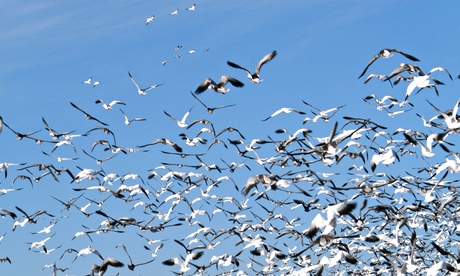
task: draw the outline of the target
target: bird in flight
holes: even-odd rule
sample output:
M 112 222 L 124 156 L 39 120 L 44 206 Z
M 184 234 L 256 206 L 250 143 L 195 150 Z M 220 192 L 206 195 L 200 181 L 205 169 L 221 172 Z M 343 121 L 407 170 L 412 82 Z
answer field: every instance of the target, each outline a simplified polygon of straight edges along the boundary
M 413 61 L 419 61 L 419 59 L 418 59 L 413 56 L 403 52 L 397 49 L 389 49 L 388 48 L 381 50 L 381 51 L 373 56 L 361 74 L 358 78 L 360 78 L 365 74 L 367 70 L 370 66 L 372 64 L 379 58 L 381 57 L 384 58 L 388 58 L 393 56 L 392 52 L 397 53 L 398 53 L 409 59 Z
M 152 17 L 147 18 L 146 21 L 146 25 L 147 25 L 152 22 L 154 21 L 154 15 L 152 15 Z
M 244 85 L 242 82 L 232 77 L 223 75 L 220 80 L 218 84 L 213 80 L 211 78 L 207 78 L 203 80 L 195 91 L 195 94 L 200 94 L 207 90 L 207 89 L 211 89 L 218 93 L 224 94 L 228 92 L 230 89 L 225 87 L 225 86 L 229 81 L 233 86 L 238 87 L 243 87 Z
M 105 123 L 92 116 L 74 104 L 75 103 L 70 102 L 71 105 L 76 109 L 80 111 L 85 114 L 86 119 L 90 120 L 94 120 L 105 126 L 107 126 L 109 125 Z
M 263 81 L 260 77 L 260 71 L 262 66 L 266 63 L 271 60 L 275 57 L 277 53 L 276 51 L 272 51 L 261 59 L 257 65 L 255 70 L 253 74 L 247 69 L 241 66 L 230 61 L 226 61 L 228 65 L 235 68 L 244 70 L 247 74 L 249 79 L 252 83 L 259 83 Z
M 128 74 L 130 78 L 137 88 L 138 89 L 138 93 L 141 95 L 145 95 L 147 94 L 146 92 L 159 86 L 163 84 L 156 84 L 143 89 L 142 90 L 133 78 L 129 71 L 128 70 Z
M 218 106 L 214 107 L 209 107 L 203 102 L 195 95 L 191 92 L 191 95 L 206 108 L 206 111 L 210 114 L 214 114 L 214 112 L 215 110 L 224 108 L 228 107 L 235 106 L 235 104 L 225 105 Z

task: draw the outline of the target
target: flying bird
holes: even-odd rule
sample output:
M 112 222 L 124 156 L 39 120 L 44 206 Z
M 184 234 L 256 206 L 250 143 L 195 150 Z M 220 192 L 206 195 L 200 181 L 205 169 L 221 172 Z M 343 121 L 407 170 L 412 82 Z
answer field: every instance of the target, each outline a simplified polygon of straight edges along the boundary
M 128 70 L 128 74 L 130 78 L 137 88 L 138 92 L 138 94 L 142 95 L 146 95 L 148 91 L 157 87 L 163 84 L 155 84 L 150 86 L 146 88 L 141 89 L 134 79 L 133 78 L 129 71 Z
M 197 4 L 193 4 L 192 6 L 186 9 L 186 10 L 191 11 L 195 11 L 196 5 Z
M 277 115 L 282 113 L 287 114 L 294 112 L 302 115 L 306 114 L 305 112 L 292 108 L 286 107 L 284 107 L 276 111 L 271 115 L 261 121 L 266 121 L 271 118 Z
M 230 61 L 226 61 L 228 65 L 235 68 L 244 70 L 246 72 L 249 79 L 252 83 L 259 83 L 263 81 L 260 77 L 260 71 L 262 66 L 266 63 L 271 60 L 275 57 L 277 53 L 276 51 L 272 51 L 261 59 L 257 65 L 255 70 L 253 74 L 247 69 L 241 66 Z
M 155 17 L 153 14 L 152 16 L 147 18 L 146 21 L 146 25 L 147 25 L 152 22 L 154 21 L 154 17 Z
M 382 57 L 383 58 L 388 58 L 393 56 L 392 52 L 397 53 L 398 53 L 413 61 L 419 61 L 419 59 L 418 59 L 413 56 L 403 52 L 397 49 L 383 49 L 378 53 L 373 56 L 361 74 L 358 78 L 361 78 L 366 72 L 372 63 L 373 64 L 378 58 Z
M 154 145 L 160 143 L 167 145 L 169 145 L 173 147 L 177 152 L 181 152 L 183 151 L 181 147 L 179 146 L 174 142 L 166 138 L 160 138 L 150 143 L 138 146 L 138 147 L 142 148 L 148 146 Z
M 215 107 L 209 107 L 203 102 L 192 92 L 191 91 L 191 95 L 206 108 L 206 111 L 210 114 L 214 114 L 214 112 L 215 110 L 224 108 L 228 107 L 235 106 L 235 104 L 225 105 L 223 105 Z
M 126 105 L 124 102 L 118 100 L 114 100 L 112 101 L 108 104 L 103 101 L 104 100 L 99 99 L 94 102 L 97 104 L 101 103 L 104 109 L 108 110 L 112 109 L 112 108 L 115 104 Z
M 218 84 L 213 80 L 211 78 L 207 78 L 203 80 L 195 91 L 195 94 L 200 94 L 207 90 L 207 89 L 211 89 L 218 93 L 224 94 L 228 92 L 230 89 L 225 87 L 225 86 L 229 81 L 233 86 L 238 87 L 243 87 L 244 85 L 242 82 L 232 77 L 223 75 L 220 80 Z
M 97 273 L 97 276 L 101 276 L 104 275 L 107 270 L 109 266 L 118 267 L 123 267 L 124 265 L 123 263 L 113 258 L 107 257 L 109 258 L 105 258 L 100 266 L 93 264 L 91 274 L 91 276 L 94 276 L 94 273 Z
M 92 116 L 74 104 L 75 103 L 70 102 L 71 105 L 76 109 L 83 113 L 84 113 L 86 119 L 91 120 L 97 121 L 99 123 L 105 126 L 107 126 L 109 125 L 105 123 Z
M 130 120 L 128 118 L 125 113 L 124 113 L 122 109 L 119 110 L 122 112 L 122 113 L 125 119 L 124 123 L 127 125 L 131 125 L 132 122 L 139 121 L 146 121 L 146 119 L 144 118 L 134 118 Z
M 164 112 L 167 116 L 176 122 L 179 127 L 183 128 L 188 126 L 185 122 L 190 113 L 193 108 L 193 105 L 184 115 L 182 119 L 180 121 L 165 111 Z

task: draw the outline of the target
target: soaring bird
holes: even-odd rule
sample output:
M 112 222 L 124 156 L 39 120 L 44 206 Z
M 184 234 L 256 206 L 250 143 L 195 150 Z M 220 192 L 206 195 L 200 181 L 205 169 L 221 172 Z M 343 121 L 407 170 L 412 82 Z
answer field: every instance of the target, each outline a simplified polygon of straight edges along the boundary
M 123 102 L 118 100 L 114 100 L 112 101 L 108 104 L 103 101 L 104 100 L 99 99 L 94 102 L 97 104 L 101 103 L 104 109 L 108 110 L 112 109 L 112 107 L 116 104 L 127 105 Z
M 284 107 L 276 111 L 271 115 L 261 121 L 266 121 L 271 118 L 277 115 L 282 113 L 287 114 L 294 112 L 303 115 L 305 114 L 305 112 L 288 107 Z
M 86 119 L 90 120 L 94 120 L 101 124 L 105 126 L 107 126 L 109 125 L 105 123 L 92 116 L 74 104 L 75 103 L 70 102 L 71 105 L 76 109 L 83 113 L 84 113 Z
M 152 17 L 147 18 L 146 21 L 146 25 L 147 25 L 152 22 L 154 21 L 154 15 L 152 15 Z
M 392 52 L 398 53 L 413 61 L 418 61 L 420 60 L 416 58 L 411 55 L 405 53 L 397 49 L 383 49 L 372 57 L 368 64 L 365 68 L 361 74 L 358 78 L 360 78 L 365 74 L 367 70 L 370 66 L 372 64 L 379 58 L 381 57 L 384 58 L 388 58 L 393 56 Z
M 213 80 L 211 78 L 207 78 L 203 80 L 195 91 L 195 94 L 200 94 L 207 90 L 207 89 L 211 89 L 218 93 L 222 93 L 223 94 L 227 93 L 230 89 L 225 87 L 225 86 L 229 81 L 233 86 L 238 87 L 243 87 L 244 85 L 242 82 L 232 77 L 223 75 L 220 80 L 218 84 Z
M 262 66 L 266 63 L 271 60 L 275 57 L 277 53 L 276 51 L 272 51 L 261 59 L 257 65 L 255 70 L 253 74 L 247 69 L 241 66 L 230 61 L 226 61 L 228 65 L 235 68 L 244 70 L 247 74 L 249 79 L 252 83 L 259 83 L 263 81 L 260 77 L 260 71 Z
M 181 120 L 179 120 L 175 118 L 171 115 L 165 111 L 164 112 L 166 115 L 176 122 L 179 127 L 183 128 L 188 126 L 185 122 L 190 113 L 193 108 L 193 105 L 184 115 Z
M 191 91 L 191 95 L 206 108 L 206 111 L 210 114 L 214 114 L 214 112 L 215 110 L 224 108 L 228 107 L 235 106 L 235 104 L 225 105 L 213 107 L 209 107 L 203 102 L 192 92 Z
M 143 89 L 142 90 L 133 78 L 129 71 L 128 70 L 128 74 L 130 78 L 137 88 L 138 89 L 138 93 L 141 95 L 145 95 L 147 94 L 146 92 L 159 86 L 163 84 L 155 84 Z
M 166 138 L 160 138 L 150 143 L 138 146 L 138 147 L 142 148 L 148 146 L 154 145 L 158 143 L 162 143 L 163 144 L 172 146 L 177 152 L 181 152 L 183 151 L 181 147 L 179 146 L 174 142 Z
M 101 276 L 104 275 L 107 270 L 109 266 L 118 267 L 123 267 L 124 265 L 123 263 L 113 258 L 107 257 L 109 258 L 105 258 L 100 266 L 93 264 L 92 270 L 91 272 L 91 276 L 94 276 L 94 273 L 97 273 L 97 276 Z

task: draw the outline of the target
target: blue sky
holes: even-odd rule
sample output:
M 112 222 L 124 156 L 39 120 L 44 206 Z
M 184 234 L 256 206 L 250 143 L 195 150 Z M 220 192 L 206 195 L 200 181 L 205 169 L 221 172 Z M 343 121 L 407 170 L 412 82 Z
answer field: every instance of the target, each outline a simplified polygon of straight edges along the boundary
M 3 1 L 0 5 L 0 65 L 0 115 L 11 128 L 22 133 L 42 130 L 33 136 L 51 140 L 41 118 L 58 131 L 73 131 L 79 135 L 98 125 L 72 107 L 70 101 L 100 120 L 107 123 L 116 136 L 117 145 L 132 148 L 164 137 L 179 143 L 189 153 L 205 153 L 203 160 L 223 166 L 221 158 L 229 162 L 245 162 L 252 170 L 240 169 L 235 174 L 208 172 L 215 178 L 224 175 L 230 175 L 241 189 L 249 176 L 266 172 L 263 167 L 236 154 L 234 146 L 228 144 L 228 150 L 221 145 L 189 147 L 178 136 L 184 132 L 193 138 L 202 126 L 198 124 L 189 129 L 182 129 L 165 115 L 164 111 L 179 119 L 193 106 L 187 121 L 204 118 L 212 121 L 217 131 L 229 126 L 237 128 L 245 136 L 247 144 L 254 138 L 279 140 L 285 138 L 273 131 L 283 128 L 292 133 L 303 127 L 312 128 L 314 137 L 328 137 L 335 120 L 344 125 L 343 116 L 371 118 L 393 130 L 399 127 L 422 129 L 421 121 L 414 111 L 392 118 L 361 101 L 366 95 L 375 94 L 380 97 L 390 94 L 402 101 L 407 84 L 403 83 L 393 87 L 375 79 L 364 85 L 364 78 L 357 78 L 372 56 L 384 48 L 395 48 L 420 58 L 419 66 L 427 71 L 438 66 L 446 68 L 455 77 L 459 75 L 460 22 L 458 16 L 459 4 L 453 0 L 445 3 L 385 1 L 237 1 L 90 1 L 62 3 L 51 1 Z M 46 234 L 30 235 L 53 222 L 48 216 L 35 223 L 11 232 L 12 218 L 5 218 L 0 225 L 0 233 L 7 232 L 0 244 L 0 257 L 9 256 L 13 264 L 1 264 L 5 275 L 19 274 L 50 275 L 52 271 L 41 267 L 56 261 L 59 267 L 68 267 L 67 275 L 81 275 L 88 274 L 97 257 L 87 256 L 72 262 L 75 252 L 58 259 L 67 248 L 81 249 L 91 244 L 104 256 L 111 256 L 127 263 L 128 259 L 121 248 L 114 248 L 117 243 L 125 244 L 135 263 L 149 260 L 148 252 L 143 247 L 144 241 L 136 235 L 140 230 L 126 227 L 123 234 L 93 235 L 94 244 L 85 237 L 72 238 L 75 232 L 84 230 L 83 225 L 94 229 L 103 220 L 102 216 L 83 217 L 74 206 L 67 212 L 51 195 L 64 201 L 81 194 L 71 188 L 92 186 L 95 182 L 72 183 L 64 174 L 58 182 L 46 177 L 32 187 L 25 181 L 16 182 L 14 188 L 24 188 L 0 197 L 0 208 L 17 211 L 15 205 L 30 213 L 45 209 L 58 219 L 55 228 L 56 235 L 46 244 L 49 248 L 62 246 L 49 254 L 33 252 L 28 243 L 47 238 Z M 173 149 L 162 145 L 148 146 L 149 152 L 116 156 L 99 166 L 81 151 L 90 149 L 94 141 L 109 138 L 98 131 L 73 140 L 77 153 L 70 147 L 60 147 L 53 152 L 56 156 L 80 158 L 60 163 L 41 153 L 51 151 L 54 145 L 47 143 L 39 146 L 29 139 L 18 141 L 10 130 L 4 127 L 0 137 L 0 162 L 23 163 L 50 163 L 68 168 L 75 174 L 82 168 L 101 169 L 119 174 L 136 173 L 146 180 L 150 171 L 165 162 L 193 164 L 197 162 L 193 157 L 184 159 L 160 153 Z M 198 228 L 182 226 L 149 236 L 156 239 L 168 239 L 154 262 L 131 271 L 126 268 L 109 268 L 108 275 L 151 275 L 152 271 L 167 272 L 178 268 L 164 266 L 160 262 L 185 253 L 172 239 L 185 237 Z M 429 118 L 438 114 L 426 103 L 427 98 L 442 110 L 452 108 L 457 100 L 458 80 L 452 81 L 440 71 L 432 74 L 447 85 L 438 87 L 441 95 L 437 98 L 431 88 L 409 97 L 415 109 Z M 217 80 L 223 75 L 232 76 L 244 82 L 244 88 L 231 87 L 225 96 L 208 90 L 198 97 L 210 106 L 236 104 L 210 115 L 190 94 L 207 77 Z M 260 59 L 275 49 L 278 55 L 261 69 L 262 84 L 251 84 L 243 71 L 226 65 L 229 60 L 253 70 Z M 152 217 L 139 210 L 131 210 L 133 203 L 122 204 L 112 198 L 102 210 L 112 216 L 132 216 L 144 221 Z M 329 123 L 302 123 L 304 117 L 313 116 L 303 100 L 322 110 L 346 104 Z M 366 73 L 388 74 L 407 59 L 396 53 L 391 59 L 378 59 Z M 281 114 L 265 122 L 260 121 L 282 107 L 290 107 L 304 111 L 307 115 Z M 396 174 L 411 168 L 413 164 L 426 164 L 421 158 L 410 158 L 411 162 L 383 169 Z M 10 188 L 12 179 L 26 171 L 17 171 L 21 166 L 11 166 L 6 179 L 0 178 L 1 188 Z M 107 110 L 94 103 L 98 99 L 124 101 L 126 105 Z M 138 94 L 128 75 L 128 70 L 141 87 L 163 84 L 142 96 Z M 220 193 L 244 200 L 230 182 L 218 188 Z M 318 171 L 342 171 L 344 177 L 336 177 L 336 182 L 347 182 L 344 165 L 335 167 L 317 166 Z M 225 216 L 216 217 L 208 224 L 218 229 L 232 227 Z M 131 118 L 144 117 L 146 121 L 125 125 L 119 107 Z M 208 252 L 198 264 L 204 264 L 214 255 L 223 254 L 224 249 L 218 248 L 215 252 Z M 105 195 L 95 191 L 86 191 L 83 196 L 100 201 Z M 303 219 L 301 229 L 305 229 L 315 214 L 305 214 L 297 209 Z M 101 158 L 109 156 L 99 145 L 93 153 Z M 260 154 L 267 157 L 275 151 L 263 145 Z M 89 77 L 101 84 L 95 87 L 83 84 Z M 177 216 L 190 211 L 181 205 L 175 211 Z M 221 138 L 239 139 L 235 133 L 225 133 Z M 153 14 L 156 19 L 146 27 L 145 20 Z M 225 246 L 234 246 L 236 239 L 228 238 Z M 155 189 L 160 188 L 160 182 L 148 180 Z M 254 200 L 250 199 L 256 212 L 262 212 Z M 83 205 L 89 202 L 81 197 L 76 204 Z M 437 161 L 442 162 L 447 156 L 439 154 Z M 213 210 L 214 206 L 203 204 L 204 209 Z M 196 11 L 185 10 L 196 3 Z M 169 14 L 179 8 L 177 16 Z M 151 225 L 161 223 L 157 217 Z M 175 50 L 177 45 L 183 46 L 179 52 Z M 287 171 L 274 168 L 280 174 Z M 132 180 L 129 185 L 140 183 Z M 209 173 L 201 168 L 200 173 Z

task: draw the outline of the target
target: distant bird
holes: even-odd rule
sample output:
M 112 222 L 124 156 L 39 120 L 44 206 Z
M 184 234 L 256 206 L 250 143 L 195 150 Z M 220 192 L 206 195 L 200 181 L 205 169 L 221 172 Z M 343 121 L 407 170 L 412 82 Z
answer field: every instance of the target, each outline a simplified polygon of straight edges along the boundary
M 169 61 L 165 60 L 163 61 L 162 62 L 163 67 L 164 66 L 168 64 L 168 62 Z
M 242 82 L 232 77 L 223 75 L 220 80 L 218 84 L 213 80 L 211 78 L 207 78 L 203 80 L 195 91 L 195 94 L 200 94 L 207 90 L 207 89 L 211 89 L 218 93 L 224 94 L 228 92 L 230 89 L 225 87 L 225 86 L 229 81 L 233 86 L 238 87 L 243 87 L 244 85 Z
M 277 180 L 276 175 L 272 174 L 260 174 L 253 176 L 249 177 L 245 185 L 244 186 L 242 191 L 243 195 L 248 195 L 251 190 L 257 186 L 257 184 L 261 183 L 265 185 L 269 185 L 274 191 L 276 188 Z
M 183 117 L 180 121 L 172 116 L 168 113 L 165 110 L 164 112 L 166 115 L 176 122 L 179 127 L 183 128 L 188 126 L 185 122 L 190 113 L 193 108 L 193 105 L 192 108 L 191 108 L 185 113 Z
M 152 22 L 154 21 L 154 17 L 155 17 L 153 14 L 152 16 L 146 19 L 146 25 L 147 25 Z
M 442 67 L 434 67 L 436 68 L 432 68 L 428 73 L 428 75 L 432 74 L 432 73 L 437 71 L 442 72 L 446 72 L 451 80 L 453 80 L 452 76 L 451 75 L 447 70 L 448 69 L 446 69 Z
M 94 276 L 94 273 L 97 273 L 97 276 L 100 276 L 104 275 L 107 270 L 109 266 L 118 267 L 123 267 L 124 265 L 123 263 L 113 258 L 107 257 L 109 258 L 105 258 L 100 266 L 99 266 L 95 264 L 93 265 L 91 273 L 91 276 Z
M 420 60 L 416 58 L 411 55 L 410 55 L 398 50 L 399 49 L 383 49 L 378 53 L 373 56 L 361 74 L 358 78 L 361 78 L 366 72 L 372 63 L 373 64 L 378 58 L 382 57 L 383 58 L 388 58 L 393 56 L 392 52 L 398 53 L 413 61 L 418 61 Z
M 9 262 L 11 265 L 11 261 L 9 257 L 2 257 L 4 258 L 0 258 L 0 263 L 2 263 Z
M 209 107 L 203 102 L 192 92 L 191 91 L 191 95 L 206 108 L 206 111 L 210 114 L 214 114 L 214 112 L 215 110 L 224 108 L 228 107 L 235 106 L 235 104 L 225 105 L 214 107 Z
M 138 94 L 142 95 L 146 95 L 147 94 L 146 92 L 159 86 L 163 84 L 156 84 L 143 89 L 142 90 L 133 78 L 129 71 L 128 70 L 128 74 L 130 78 L 137 88 L 138 92 Z
M 112 109 L 112 108 L 115 104 L 126 105 L 124 102 L 118 100 L 114 100 L 112 101 L 108 104 L 103 101 L 104 100 L 99 99 L 94 102 L 97 104 L 101 103 L 104 109 L 108 110 Z
M 230 61 L 226 61 L 228 65 L 235 68 L 244 70 L 246 72 L 249 79 L 252 83 L 259 83 L 263 81 L 260 77 L 260 71 L 262 66 L 266 63 L 271 60 L 275 57 L 277 53 L 276 51 L 272 51 L 261 59 L 257 65 L 255 70 L 253 74 L 247 69 L 241 66 Z
M 284 107 L 276 111 L 271 115 L 261 121 L 266 121 L 271 118 L 277 115 L 282 113 L 287 114 L 294 112 L 302 115 L 306 114 L 305 112 L 292 108 L 286 107 Z
M 178 9 L 174 10 L 174 11 L 169 14 L 171 15 L 177 15 L 179 10 Z
M 70 102 L 70 103 L 73 107 L 81 112 L 85 114 L 86 119 L 91 120 L 97 121 L 99 123 L 105 126 L 107 126 L 109 125 L 105 123 L 92 116 L 74 104 L 75 103 Z
M 318 119 L 322 119 L 323 121 L 328 122 L 331 117 L 340 109 L 344 107 L 346 105 L 343 105 L 336 107 L 331 108 L 326 110 L 322 110 L 316 107 L 309 103 L 302 100 L 303 103 L 317 110 L 320 113 L 318 113 L 311 111 L 315 116 L 313 119 L 309 118 L 308 117 L 304 119 L 303 124 L 311 120 L 311 121 L 315 123 Z
M 384 80 L 385 81 L 387 81 L 403 72 L 416 73 L 420 76 L 421 76 L 425 75 L 419 67 L 411 64 L 401 63 L 399 67 L 393 70 Z
M 148 146 L 154 145 L 160 143 L 167 145 L 169 145 L 173 147 L 177 152 L 181 152 L 183 151 L 182 148 L 172 141 L 166 138 L 160 138 L 150 143 L 138 146 L 138 147 L 142 148 Z
M 195 11 L 196 4 L 193 4 L 192 6 L 186 9 L 186 10 L 191 11 Z
M 99 85 L 101 83 L 99 81 L 95 81 L 94 83 L 93 81 L 93 88 Z
M 392 148 L 390 148 L 385 151 L 381 153 L 375 154 L 373 156 L 371 160 L 371 167 L 372 171 L 375 171 L 375 169 L 379 163 L 381 163 L 387 165 L 388 165 L 394 162 L 396 158 L 399 162 L 399 157 Z
M 128 269 L 132 271 L 134 271 L 135 267 L 138 266 L 147 264 L 152 262 L 156 259 L 149 260 L 149 261 L 137 264 L 134 264 L 132 260 L 130 255 L 129 255 L 127 250 L 124 244 L 119 244 L 115 246 L 117 247 L 122 246 L 122 247 L 127 255 L 130 261 L 130 264 L 128 264 Z
M 81 82 L 84 84 L 91 84 L 92 80 L 92 77 L 89 78 L 85 81 Z
M 124 123 L 127 125 L 131 125 L 132 122 L 139 121 L 144 121 L 147 119 L 143 118 L 134 118 L 130 120 L 128 118 L 125 113 L 124 113 L 122 109 L 119 110 L 122 112 L 122 113 L 125 119 Z

